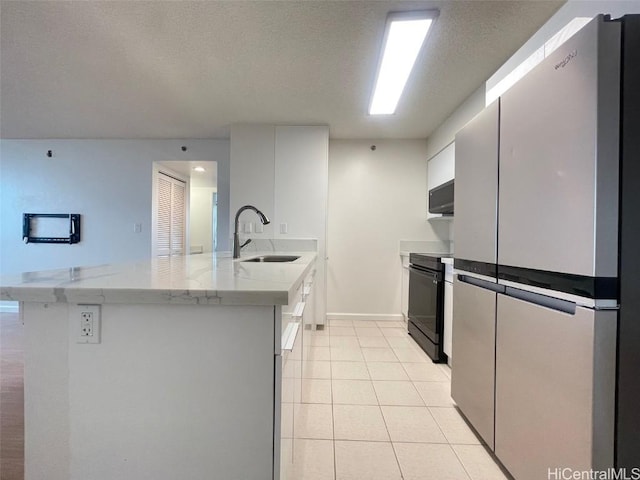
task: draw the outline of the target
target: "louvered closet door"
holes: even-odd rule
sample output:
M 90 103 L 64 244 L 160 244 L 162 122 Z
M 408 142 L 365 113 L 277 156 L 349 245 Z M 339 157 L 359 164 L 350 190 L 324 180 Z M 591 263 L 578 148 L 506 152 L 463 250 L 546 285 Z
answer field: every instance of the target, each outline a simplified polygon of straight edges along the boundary
M 157 175 L 157 231 L 156 242 L 158 255 L 176 255 L 184 253 L 186 214 L 186 202 L 185 197 L 186 191 L 186 187 L 185 183 L 161 173 Z

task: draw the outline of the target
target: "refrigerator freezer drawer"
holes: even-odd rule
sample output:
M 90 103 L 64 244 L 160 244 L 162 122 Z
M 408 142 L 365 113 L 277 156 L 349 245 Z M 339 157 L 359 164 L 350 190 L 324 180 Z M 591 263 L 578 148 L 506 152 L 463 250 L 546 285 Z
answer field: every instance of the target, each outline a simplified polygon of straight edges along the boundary
M 577 306 L 574 314 L 566 313 L 498 293 L 497 314 L 495 453 L 512 475 L 519 480 L 536 480 L 547 477 L 549 469 L 568 467 L 577 470 L 603 470 L 613 466 L 616 311 L 597 311 Z
M 494 384 L 495 362 L 495 328 L 496 292 L 462 282 L 455 276 L 453 292 L 453 330 L 452 339 L 454 360 L 452 364 L 452 377 L 451 390 L 453 398 L 462 412 L 491 449 L 494 450 Z

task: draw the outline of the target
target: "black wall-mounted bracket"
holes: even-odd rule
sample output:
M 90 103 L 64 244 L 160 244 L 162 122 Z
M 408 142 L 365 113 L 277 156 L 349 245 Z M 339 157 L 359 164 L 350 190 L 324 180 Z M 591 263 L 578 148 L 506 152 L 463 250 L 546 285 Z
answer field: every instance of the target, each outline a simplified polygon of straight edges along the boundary
M 23 216 L 23 239 L 24 243 L 59 243 L 72 244 L 79 243 L 81 238 L 81 222 L 80 224 L 81 214 L 41 214 L 25 213 Z M 54 237 L 32 236 L 32 221 L 34 221 L 38 218 L 69 218 L 69 237 Z

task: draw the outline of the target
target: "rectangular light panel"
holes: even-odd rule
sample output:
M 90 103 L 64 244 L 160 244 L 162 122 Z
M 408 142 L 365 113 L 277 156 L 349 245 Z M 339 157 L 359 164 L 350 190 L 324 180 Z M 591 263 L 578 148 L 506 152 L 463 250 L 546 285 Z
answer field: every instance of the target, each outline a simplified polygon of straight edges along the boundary
M 394 114 L 399 100 L 418 55 L 433 21 L 437 15 L 437 11 L 433 11 L 407 12 L 390 14 L 387 20 L 383 50 L 373 95 L 369 109 L 369 115 Z

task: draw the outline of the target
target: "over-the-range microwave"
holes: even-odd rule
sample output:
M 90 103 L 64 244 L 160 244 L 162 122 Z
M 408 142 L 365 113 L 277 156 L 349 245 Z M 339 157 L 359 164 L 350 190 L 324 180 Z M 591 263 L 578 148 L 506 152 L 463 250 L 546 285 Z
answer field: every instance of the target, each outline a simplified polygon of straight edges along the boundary
M 428 209 L 429 213 L 448 215 L 454 215 L 454 180 L 451 180 L 430 190 L 429 191 L 429 196 Z

